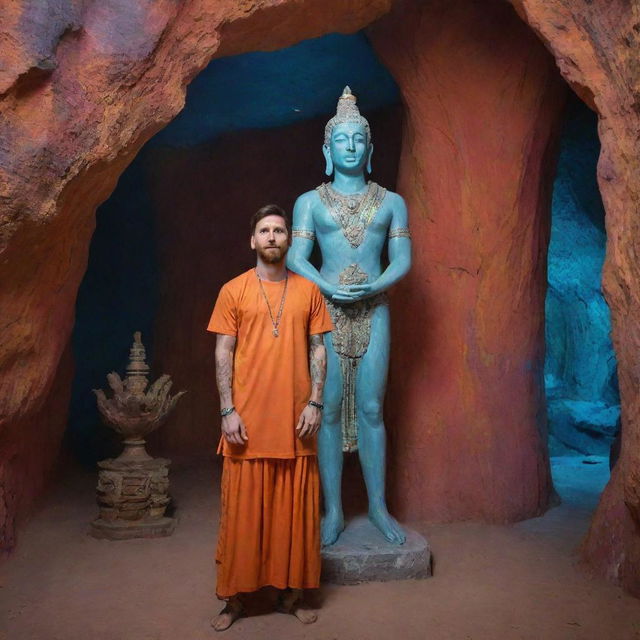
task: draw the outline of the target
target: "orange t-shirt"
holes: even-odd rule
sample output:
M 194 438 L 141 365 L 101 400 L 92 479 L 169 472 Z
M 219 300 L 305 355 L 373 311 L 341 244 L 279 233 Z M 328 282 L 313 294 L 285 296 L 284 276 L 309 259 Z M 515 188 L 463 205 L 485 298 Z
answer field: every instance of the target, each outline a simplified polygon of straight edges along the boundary
M 248 440 L 244 445 L 230 444 L 223 436 L 218 452 L 236 458 L 292 458 L 303 455 L 316 455 L 316 437 L 301 439 L 296 436 L 295 429 L 301 413 L 308 402 L 311 389 L 308 336 L 332 331 L 333 326 L 322 295 L 316 284 L 289 270 L 287 290 L 277 336 L 273 336 L 273 324 L 254 268 L 224 284 L 221 289 L 207 329 L 212 332 L 236 336 L 232 386 L 234 406 L 245 424 Z M 279 310 L 284 289 L 284 281 L 272 282 L 263 280 L 262 284 L 275 321 Z

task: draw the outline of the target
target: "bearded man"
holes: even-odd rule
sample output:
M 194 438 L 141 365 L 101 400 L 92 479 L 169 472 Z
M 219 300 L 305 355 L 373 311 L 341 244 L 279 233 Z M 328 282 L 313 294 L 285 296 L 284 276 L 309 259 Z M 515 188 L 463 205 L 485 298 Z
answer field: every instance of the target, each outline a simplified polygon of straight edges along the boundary
M 207 329 L 216 333 L 216 376 L 222 416 L 222 436 L 218 452 L 223 454 L 221 522 L 216 556 L 218 597 L 227 601 L 224 610 L 211 621 L 216 630 L 225 630 L 244 612 L 240 595 L 270 586 L 280 589 L 279 610 L 290 613 L 305 623 L 315 622 L 316 614 L 303 606 L 302 590 L 319 587 L 320 565 L 319 480 L 316 435 L 321 422 L 323 388 L 326 374 L 326 354 L 322 335 L 333 327 L 321 293 L 314 283 L 286 269 L 286 255 L 291 242 L 291 220 L 279 206 L 269 204 L 255 213 L 251 220 L 251 248 L 256 251 L 257 266 L 226 283 L 221 290 Z

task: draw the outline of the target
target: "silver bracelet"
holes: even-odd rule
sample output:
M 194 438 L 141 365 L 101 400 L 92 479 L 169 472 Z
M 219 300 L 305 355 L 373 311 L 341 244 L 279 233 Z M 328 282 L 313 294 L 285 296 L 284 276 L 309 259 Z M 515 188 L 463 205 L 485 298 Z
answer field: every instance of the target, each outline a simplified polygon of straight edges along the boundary
M 230 406 L 232 407 L 221 408 L 220 413 L 221 417 L 225 417 L 229 415 L 235 411 L 235 406 Z

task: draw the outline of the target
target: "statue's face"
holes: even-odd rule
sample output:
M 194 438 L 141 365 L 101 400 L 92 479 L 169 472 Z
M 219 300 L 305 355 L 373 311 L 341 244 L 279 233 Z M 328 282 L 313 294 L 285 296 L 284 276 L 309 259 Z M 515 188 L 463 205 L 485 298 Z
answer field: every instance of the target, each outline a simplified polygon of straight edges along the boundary
M 332 131 L 329 150 L 333 164 L 336 169 L 348 172 L 359 171 L 363 170 L 366 163 L 369 149 L 365 127 L 359 123 L 341 123 L 334 127 Z

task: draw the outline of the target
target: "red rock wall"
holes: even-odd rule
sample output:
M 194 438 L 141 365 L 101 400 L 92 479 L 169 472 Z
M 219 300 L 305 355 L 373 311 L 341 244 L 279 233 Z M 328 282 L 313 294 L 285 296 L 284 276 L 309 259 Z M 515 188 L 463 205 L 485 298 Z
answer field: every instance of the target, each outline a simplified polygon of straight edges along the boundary
M 24 518 L 34 500 L 45 488 L 53 473 L 62 435 L 65 429 L 74 370 L 72 353 L 70 345 L 65 349 L 55 374 L 53 384 L 39 411 L 15 422 L 13 430 L 5 429 L 0 435 L 0 520 L 0 557 L 9 553 L 15 544 L 16 523 Z
M 598 169 L 598 180 L 606 211 L 607 251 L 603 275 L 603 288 L 611 311 L 613 340 L 617 358 L 622 408 L 622 445 L 620 459 L 604 492 L 582 551 L 585 562 L 597 572 L 640 597 L 640 369 L 637 364 L 640 347 L 640 152 L 637 135 L 640 130 L 640 66 L 637 61 L 640 48 L 640 10 L 637 3 L 624 1 L 581 3 L 565 0 L 546 1 L 514 0 L 513 4 L 553 53 L 563 75 L 580 95 L 596 109 L 599 115 L 599 134 L 602 146 Z
M 424 4 L 412 0 L 398 3 L 391 14 L 369 29 L 377 51 L 398 82 L 407 109 L 398 188 L 407 200 L 415 248 L 413 270 L 392 295 L 393 344 L 386 417 L 392 434 L 390 491 L 400 517 L 443 520 L 472 519 L 505 522 L 536 516 L 547 508 L 551 485 L 546 447 L 546 418 L 543 385 L 544 337 L 544 304 L 551 186 L 554 174 L 554 145 L 566 90 L 549 54 L 509 6 L 501 2 L 436 1 Z
M 150 186 L 156 212 L 157 241 L 161 278 L 154 344 L 154 370 L 170 372 L 176 389 L 188 389 L 179 410 L 157 434 L 157 445 L 170 454 L 192 455 L 199 452 L 214 452 L 219 436 L 218 401 L 214 371 L 214 336 L 205 330 L 219 290 L 223 283 L 255 265 L 255 255 L 249 246 L 249 217 L 262 206 L 273 201 L 291 212 L 296 197 L 326 180 L 321 150 L 326 119 L 322 118 L 283 128 L 232 133 L 211 144 L 194 149 L 158 149 L 151 158 Z M 376 142 L 373 179 L 394 189 L 400 145 L 400 109 L 392 108 L 370 115 Z

